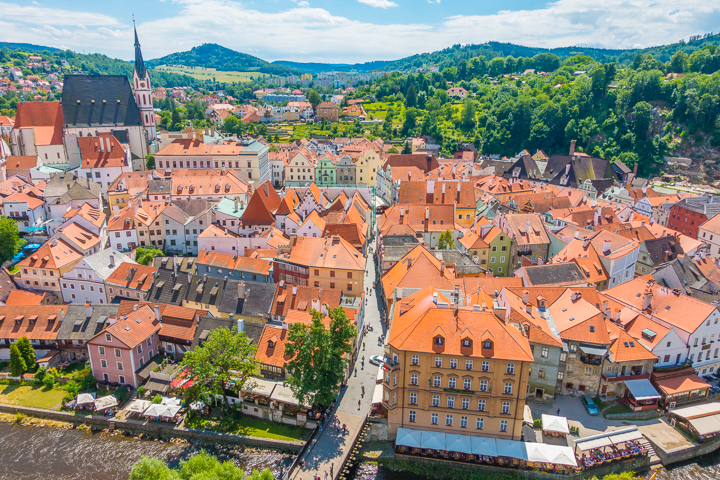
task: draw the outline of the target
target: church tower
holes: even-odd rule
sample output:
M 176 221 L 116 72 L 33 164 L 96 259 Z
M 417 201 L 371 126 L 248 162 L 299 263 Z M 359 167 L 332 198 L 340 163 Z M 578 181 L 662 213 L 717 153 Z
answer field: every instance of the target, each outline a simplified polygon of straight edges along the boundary
M 149 72 L 144 63 L 141 51 L 134 20 L 133 19 L 135 39 L 134 47 L 135 49 L 135 60 L 133 76 L 134 89 L 136 101 L 140 111 L 142 125 L 145 129 L 148 141 L 154 141 L 156 136 L 155 114 L 152 102 L 152 91 Z

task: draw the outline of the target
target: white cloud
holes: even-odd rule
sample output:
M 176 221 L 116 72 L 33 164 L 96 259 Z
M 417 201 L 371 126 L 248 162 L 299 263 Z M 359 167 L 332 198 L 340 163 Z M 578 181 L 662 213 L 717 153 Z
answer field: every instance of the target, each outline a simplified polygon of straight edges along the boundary
M 308 7 L 310 6 L 309 2 L 305 1 L 300 1 L 298 4 L 299 7 Z
M 138 32 L 146 59 L 189 49 L 203 43 L 216 43 L 269 60 L 285 60 L 327 62 L 362 62 L 374 60 L 392 60 L 417 53 L 434 51 L 456 44 L 481 43 L 494 40 L 538 47 L 587 46 L 610 48 L 633 48 L 664 44 L 697 34 L 716 30 L 720 20 L 720 2 L 689 0 L 679 3 L 675 0 L 587 0 L 581 4 L 575 0 L 558 0 L 535 10 L 501 11 L 491 15 L 459 15 L 437 20 L 437 23 L 395 23 L 381 24 L 361 21 L 333 14 L 327 10 L 303 5 L 308 0 L 299 0 L 287 10 L 271 13 L 256 7 L 229 0 L 175 0 L 169 17 L 138 24 Z M 132 25 L 102 14 L 16 5 L 0 1 L 0 41 L 24 42 L 66 47 L 79 51 L 96 51 L 128 59 L 132 58 Z M 388 0 L 365 0 L 369 2 L 381 3 Z
M 429 4 L 437 3 L 437 4 L 441 3 L 441 0 L 427 0 Z
M 400 6 L 396 3 L 388 0 L 358 0 L 359 3 L 365 4 L 373 7 L 386 9 L 387 8 Z

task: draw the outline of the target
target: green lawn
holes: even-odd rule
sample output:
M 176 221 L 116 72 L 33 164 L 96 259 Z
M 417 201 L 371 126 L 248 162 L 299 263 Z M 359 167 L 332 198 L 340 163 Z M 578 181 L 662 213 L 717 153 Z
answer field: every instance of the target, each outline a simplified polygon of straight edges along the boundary
M 599 411 L 601 411 L 609 405 L 609 403 L 605 403 L 599 396 L 596 396 L 593 400 L 597 407 Z
M 219 71 L 213 68 L 209 68 L 182 66 L 175 66 L 159 65 L 156 70 L 173 73 L 185 74 L 197 79 L 203 80 L 207 80 L 215 78 L 217 81 L 230 83 L 235 82 L 248 82 L 251 78 L 256 79 L 269 76 L 269 74 L 252 71 L 247 72 L 233 71 Z
M 19 271 L 19 267 L 16 265 L 14 265 L 10 267 L 9 266 L 8 270 L 10 274 L 13 274 Z
M 50 409 L 57 410 L 66 394 L 66 392 L 59 388 L 50 388 L 42 386 L 23 386 L 15 384 L 0 385 L 0 403 L 35 408 Z
M 632 411 L 629 407 L 624 404 L 618 404 L 609 408 L 603 412 L 603 416 L 618 414 L 631 413 Z
M 185 420 L 185 426 L 190 428 L 210 430 L 218 432 L 237 434 L 258 437 L 291 441 L 303 441 L 310 435 L 311 430 L 259 419 L 255 417 L 244 415 L 235 415 L 234 418 L 227 417 L 220 419 L 213 416 L 210 418 L 197 417 L 189 421 Z

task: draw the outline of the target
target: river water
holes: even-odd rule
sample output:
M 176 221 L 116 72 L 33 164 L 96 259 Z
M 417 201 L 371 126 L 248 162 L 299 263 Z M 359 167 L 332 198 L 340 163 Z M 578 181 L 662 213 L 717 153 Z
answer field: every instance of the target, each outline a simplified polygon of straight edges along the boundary
M 136 439 L 129 437 L 84 431 L 19 426 L 0 422 L 0 480 L 127 480 L 132 465 L 144 455 L 161 459 L 174 466 L 203 448 L 224 461 L 230 459 L 238 466 L 248 471 L 268 467 L 277 472 L 289 466 L 292 461 L 292 455 L 263 450 L 239 448 L 235 446 L 217 447 L 184 443 L 180 444 Z M 720 450 L 710 454 L 660 472 L 656 480 L 720 480 Z M 369 465 L 362 465 L 356 472 L 357 480 L 412 480 L 423 480 L 417 476 L 382 470 Z

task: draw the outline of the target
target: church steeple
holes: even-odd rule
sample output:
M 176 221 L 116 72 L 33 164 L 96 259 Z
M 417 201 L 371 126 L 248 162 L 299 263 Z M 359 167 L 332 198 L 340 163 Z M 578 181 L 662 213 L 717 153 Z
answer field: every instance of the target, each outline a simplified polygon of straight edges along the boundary
M 135 51 L 135 69 L 137 73 L 140 78 L 144 78 L 146 74 L 146 67 L 143 60 L 142 54 L 135 24 L 135 20 L 133 18 L 134 35 L 135 41 L 134 45 Z

